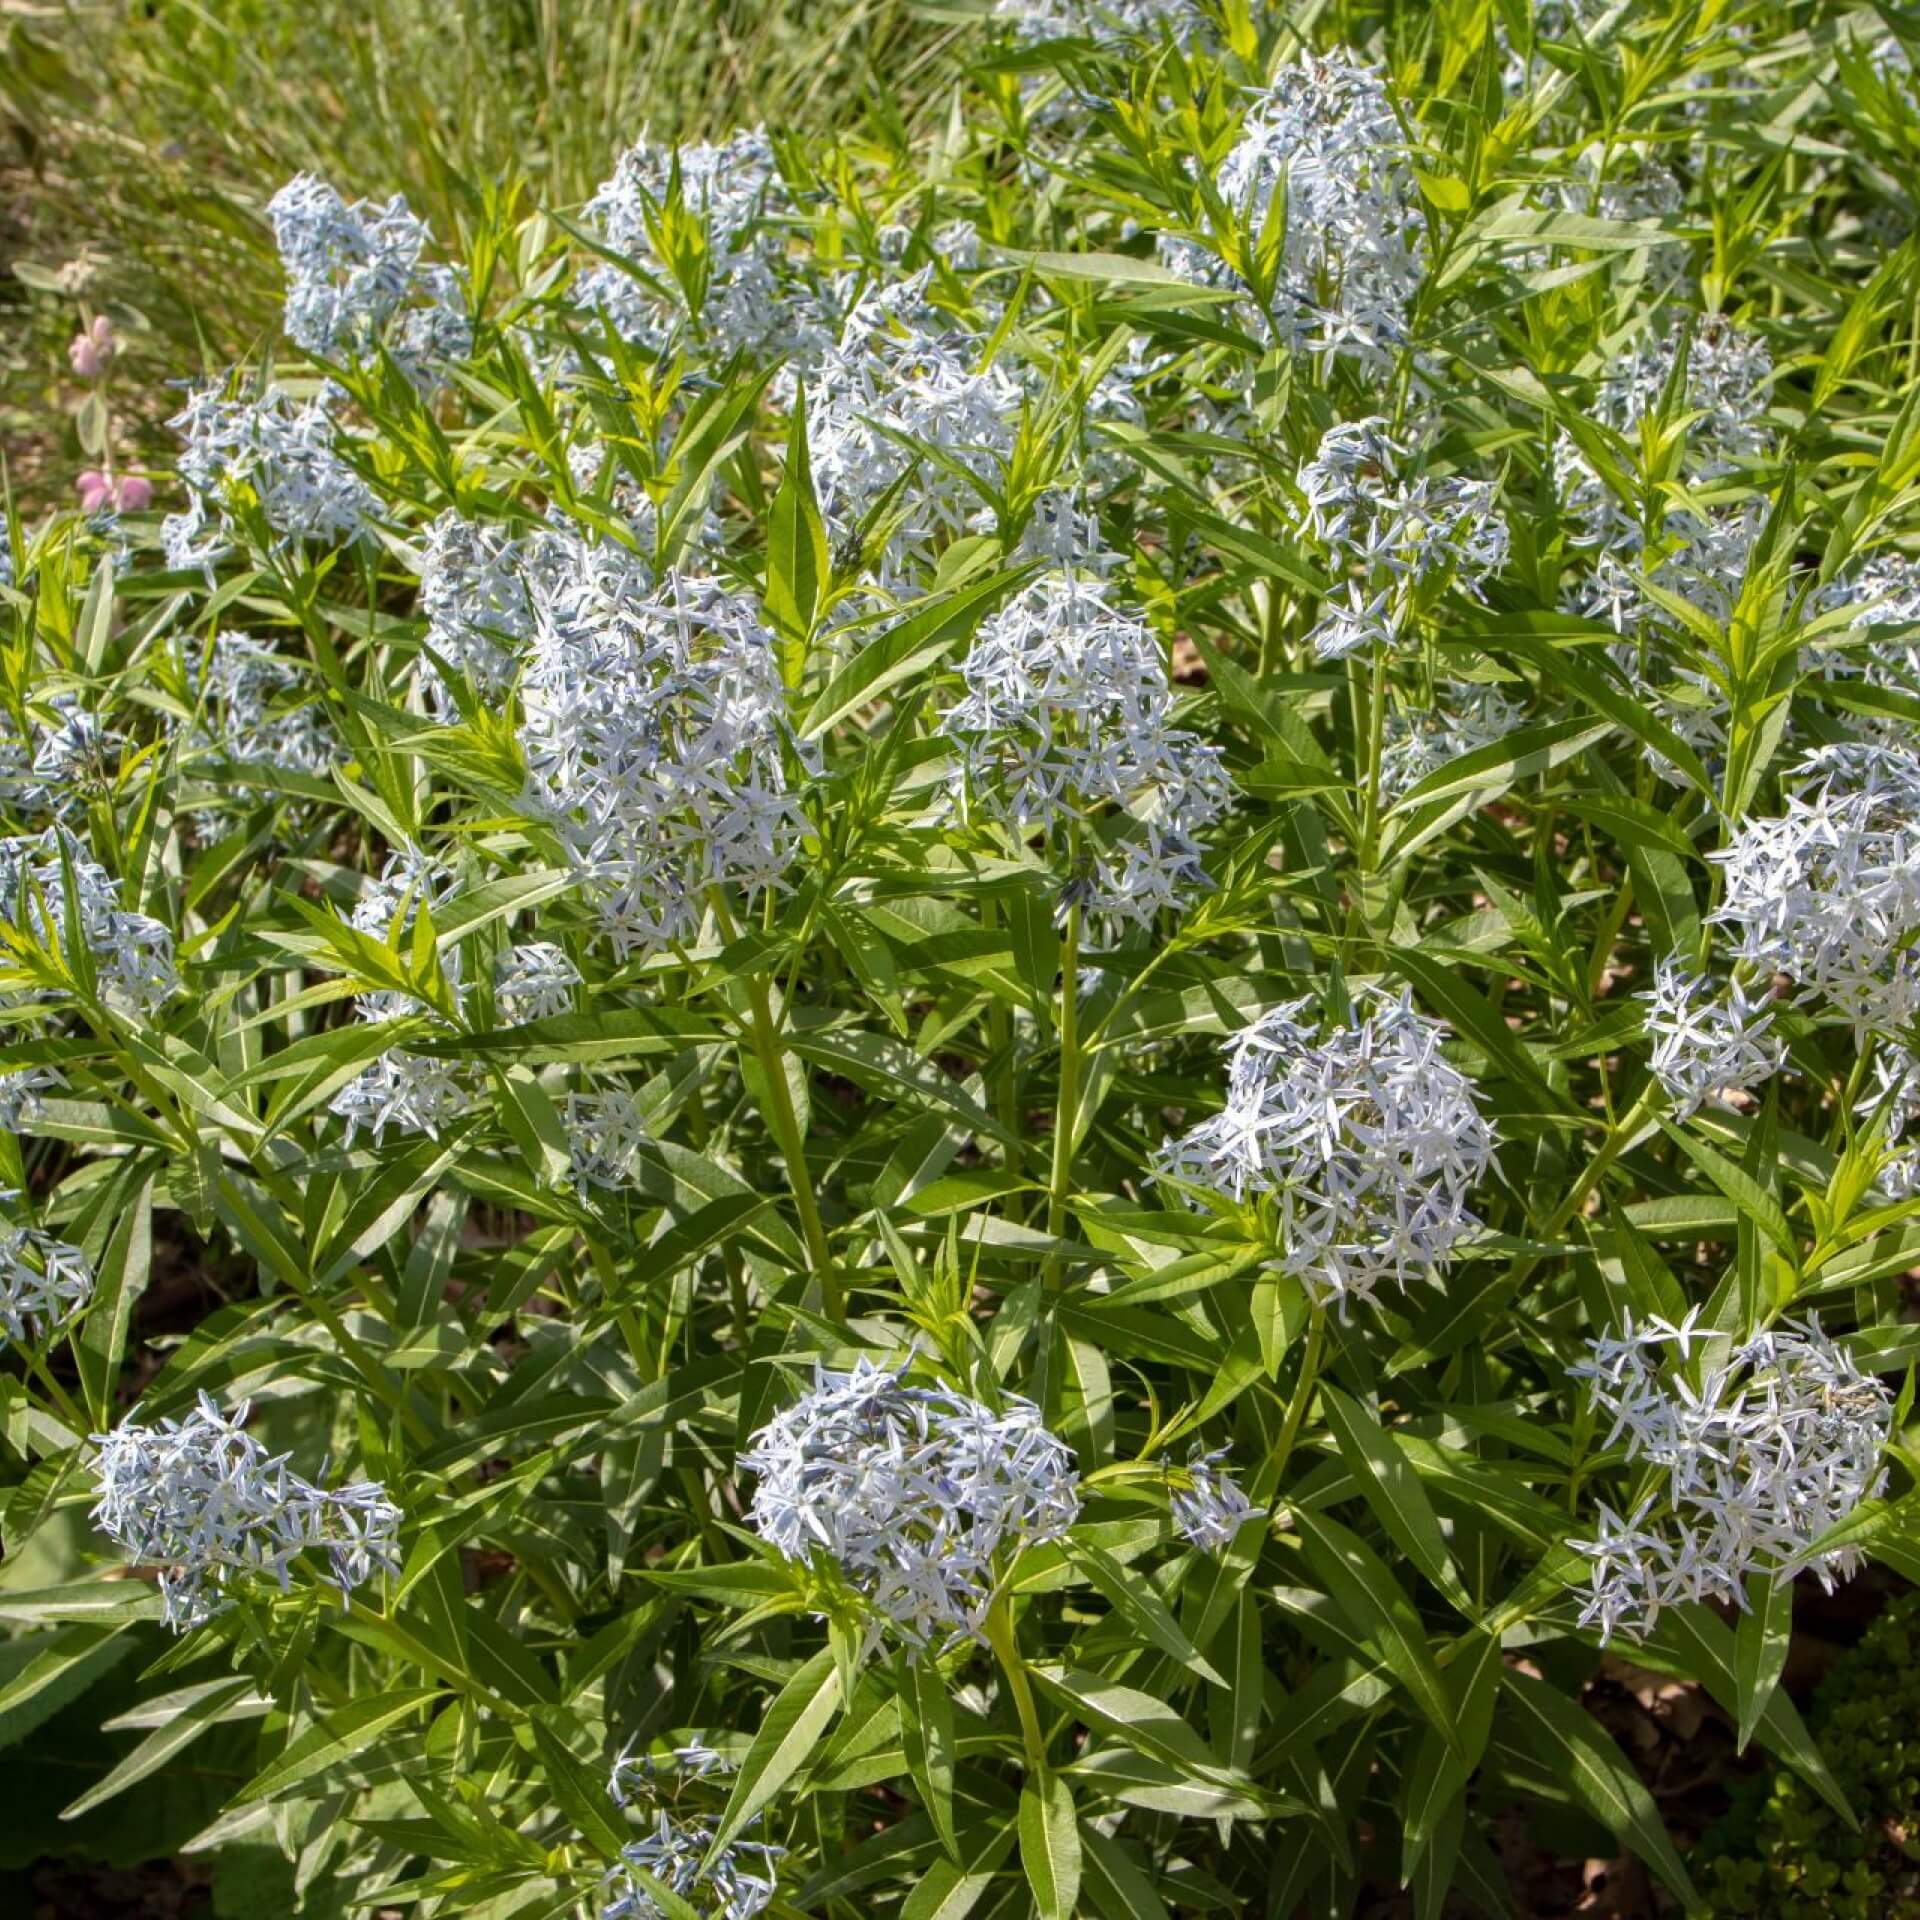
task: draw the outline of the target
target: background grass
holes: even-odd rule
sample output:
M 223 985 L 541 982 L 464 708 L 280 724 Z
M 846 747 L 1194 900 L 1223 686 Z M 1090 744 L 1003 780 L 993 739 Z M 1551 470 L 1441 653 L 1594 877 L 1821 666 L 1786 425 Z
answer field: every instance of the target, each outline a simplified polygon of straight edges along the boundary
M 156 460 L 175 382 L 199 367 L 219 368 L 255 349 L 277 324 L 282 279 L 262 209 L 279 184 L 301 168 L 323 172 L 349 197 L 402 193 L 439 233 L 463 226 L 462 182 L 523 182 L 530 198 L 551 209 L 578 205 L 638 137 L 700 138 L 756 122 L 787 133 L 834 125 L 892 145 L 942 103 L 985 3 L 934 7 L 903 0 L 157 0 L 101 5 L 0 0 L 0 438 L 15 491 L 30 503 L 67 500 L 75 473 L 89 463 L 66 416 L 79 400 L 64 354 L 81 310 L 109 312 L 128 342 L 117 372 L 116 408 Z

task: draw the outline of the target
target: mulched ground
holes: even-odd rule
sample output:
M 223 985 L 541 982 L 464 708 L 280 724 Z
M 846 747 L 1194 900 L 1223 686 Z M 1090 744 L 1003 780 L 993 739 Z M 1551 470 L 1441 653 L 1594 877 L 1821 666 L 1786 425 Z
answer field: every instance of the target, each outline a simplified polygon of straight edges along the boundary
M 16 1920 L 210 1920 L 213 1910 L 203 1868 L 192 1862 L 156 1862 L 130 1871 L 44 1861 L 30 1871 L 29 1904 Z

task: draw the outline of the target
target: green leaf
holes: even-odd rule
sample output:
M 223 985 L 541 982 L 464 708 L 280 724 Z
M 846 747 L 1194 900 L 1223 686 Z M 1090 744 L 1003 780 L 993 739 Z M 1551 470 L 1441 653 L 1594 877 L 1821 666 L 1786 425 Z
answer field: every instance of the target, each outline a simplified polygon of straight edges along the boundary
M 767 523 L 767 609 L 775 624 L 803 642 L 813 631 L 831 580 L 832 564 L 828 539 L 815 492 L 810 466 L 805 381 L 800 382 L 789 426 L 785 466 Z
M 1082 1867 L 1079 1829 L 1070 1787 L 1058 1774 L 1048 1772 L 1028 1779 L 1022 1789 L 1017 1819 L 1022 1864 L 1041 1920 L 1072 1920 L 1079 1891 Z
M 139 1743 L 102 1778 L 61 1811 L 61 1820 L 74 1820 L 158 1771 L 235 1707 L 252 1696 L 253 1682 L 244 1675 L 227 1680 L 203 1693 Z
M 1225 1682 L 1193 1643 L 1150 1582 L 1090 1540 L 1070 1535 L 1065 1544 L 1069 1556 L 1140 1637 L 1204 1679 L 1218 1685 Z
M 1660 1128 L 1737 1208 L 1741 1217 L 1751 1221 L 1797 1270 L 1799 1246 L 1789 1223 L 1777 1200 L 1747 1172 L 1692 1133 L 1661 1118 Z
M 441 1688 L 407 1688 L 369 1695 L 335 1711 L 303 1731 L 235 1796 L 233 1805 L 240 1806 L 275 1798 L 365 1751 L 389 1729 L 446 1697 Z
M 816 738 L 911 675 L 919 672 L 970 637 L 989 604 L 1031 576 L 1033 567 L 1005 569 L 919 606 L 875 638 L 868 639 L 814 700 L 799 728 L 803 738 Z
M 710 1842 L 707 1861 L 715 1862 L 728 1844 L 810 1758 L 841 1703 L 841 1678 L 832 1647 L 820 1650 L 792 1675 L 770 1706 L 748 1749 Z
M 1699 1905 L 1692 1882 L 1648 1792 L 1613 1740 L 1581 1707 L 1544 1682 L 1510 1667 L 1499 1674 L 1509 1715 L 1525 1743 L 1548 1769 L 1552 1779 L 1570 1792 L 1577 1802 L 1647 1864 L 1691 1913 Z
M 1483 803 L 1499 796 L 1524 777 L 1556 767 L 1579 755 L 1614 731 L 1610 724 L 1571 719 L 1516 730 L 1496 741 L 1460 755 L 1417 782 L 1386 811 L 1391 819 L 1437 802 L 1471 794 Z
M 1361 1640 L 1381 1659 L 1450 1748 L 1459 1749 L 1460 1740 L 1449 1698 L 1416 1610 L 1385 1563 L 1359 1537 L 1326 1516 L 1301 1508 L 1292 1515 L 1308 1559 L 1322 1586 Z
M 1437 1516 L 1411 1464 L 1370 1412 L 1329 1382 L 1322 1379 L 1319 1398 L 1344 1460 L 1360 1484 L 1368 1504 L 1392 1540 L 1465 1616 L 1476 1619 L 1479 1612 L 1453 1564 Z
M 1169 1920 L 1168 1911 L 1148 1872 L 1137 1862 L 1127 1845 L 1088 1824 L 1080 1828 L 1084 1886 L 1104 1920 Z
M 1735 1670 L 1738 1712 L 1736 1749 L 1743 1752 L 1759 1726 L 1783 1673 L 1792 1630 L 1792 1581 L 1751 1573 L 1746 1580 L 1747 1611 L 1740 1615 L 1735 1628 Z
M 550 1711 L 531 1714 L 526 1727 L 539 1759 L 541 1771 L 556 1803 L 587 1842 L 608 1862 L 617 1859 L 630 1834 L 616 1816 L 607 1794 L 602 1770 L 588 1767 L 567 1743 L 564 1732 L 569 1723 L 567 1715 Z
M 124 1635 L 120 1623 L 72 1625 L 49 1633 L 16 1637 L 0 1645 L 0 1673 L 7 1675 L 0 1685 L 0 1747 L 15 1745 L 135 1650 L 135 1640 Z
M 946 1854 L 957 1864 L 961 1859 L 954 1818 L 954 1774 L 956 1755 L 952 1705 L 947 1684 L 933 1660 L 902 1649 L 895 1669 L 900 1696 L 902 1741 L 909 1771 Z
M 1688 1605 L 1664 1610 L 1655 1630 L 1638 1652 L 1650 1664 L 1665 1663 L 1682 1676 L 1699 1682 L 1724 1711 L 1738 1713 L 1739 1693 L 1734 1632 L 1702 1605 Z M 1776 1687 L 1759 1706 L 1755 1730 L 1769 1750 L 1810 1784 L 1849 1827 L 1857 1830 L 1857 1819 L 1799 1713 L 1786 1693 Z

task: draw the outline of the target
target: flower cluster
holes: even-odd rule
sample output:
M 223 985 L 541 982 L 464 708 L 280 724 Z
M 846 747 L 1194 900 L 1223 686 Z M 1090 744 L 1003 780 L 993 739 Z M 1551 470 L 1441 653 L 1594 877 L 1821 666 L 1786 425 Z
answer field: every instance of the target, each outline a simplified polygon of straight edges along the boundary
M 1649 525 L 1639 502 L 1621 499 L 1571 437 L 1554 444 L 1554 474 L 1575 544 L 1596 550 L 1594 567 L 1569 588 L 1569 605 L 1586 616 L 1607 619 L 1623 635 L 1642 625 L 1656 611 L 1644 579 L 1723 620 L 1739 588 L 1766 513 L 1758 500 L 1665 500 Z M 1670 318 L 1609 365 L 1596 398 L 1594 417 L 1615 434 L 1631 436 L 1657 411 L 1686 361 L 1679 406 L 1688 423 L 1679 477 L 1690 489 L 1725 480 L 1770 451 L 1774 437 L 1766 416 L 1773 367 L 1765 343 L 1718 316 Z
M 636 1763 L 623 1757 L 612 1768 L 608 1794 L 623 1812 L 641 1799 L 651 1806 L 651 1830 L 621 1848 L 620 1859 L 603 1880 L 601 1920 L 664 1920 L 660 1907 L 638 1876 L 643 1874 L 717 1920 L 752 1920 L 771 1903 L 777 1892 L 778 1863 L 786 1848 L 744 1836 L 733 1839 L 711 1858 L 718 1820 L 659 1803 L 656 1771 L 650 1760 Z M 696 1745 L 674 1751 L 681 1777 L 703 1778 L 725 1764 L 712 1749 Z
M 1409 450 L 1389 434 L 1385 419 L 1372 417 L 1333 426 L 1322 437 L 1314 459 L 1297 472 L 1304 522 L 1333 559 L 1347 589 L 1344 602 L 1335 596 L 1310 637 L 1322 659 L 1338 659 L 1376 645 L 1403 644 L 1416 614 L 1449 582 L 1475 594 L 1507 563 L 1509 531 L 1491 482 L 1403 471 Z
M 1163 1175 L 1240 1199 L 1270 1193 L 1279 1205 L 1282 1266 L 1319 1299 L 1369 1302 L 1380 1282 L 1438 1281 L 1460 1243 L 1481 1225 L 1467 1202 L 1493 1163 L 1493 1134 L 1479 1108 L 1473 1083 L 1441 1056 L 1442 1028 L 1415 1009 L 1409 996 L 1370 986 L 1358 992 L 1346 1016 L 1323 1021 L 1306 998 L 1267 1012 L 1232 1041 L 1226 1108 L 1162 1150 L 1158 1164 Z
M 1186 1471 L 1189 1485 L 1170 1489 L 1170 1507 L 1175 1526 L 1190 1543 L 1208 1552 L 1223 1553 L 1231 1546 L 1243 1524 L 1259 1514 L 1230 1473 L 1216 1464 L 1227 1456 L 1224 1449 L 1208 1453 L 1193 1449 Z
M 62 828 L 40 835 L 0 839 L 0 917 L 42 944 L 84 945 L 98 969 L 101 995 L 114 1006 L 149 1016 L 179 991 L 172 932 L 158 920 L 120 907 L 120 883 L 84 854 L 81 842 Z M 78 915 L 77 927 L 69 920 L 69 882 Z
M 444 719 L 452 716 L 454 704 L 433 656 L 466 675 L 480 695 L 496 698 L 507 691 L 515 675 L 519 653 L 533 638 L 534 614 L 527 573 L 538 564 L 538 535 L 532 545 L 501 527 L 468 521 L 448 510 L 428 527 L 417 563 L 420 577 L 420 610 L 427 620 L 426 645 L 417 673 L 430 710 Z
M 96 1273 L 83 1250 L 37 1229 L 15 1226 L 0 1230 L 0 1330 L 14 1343 L 33 1343 L 57 1331 L 92 1298 Z
M 0 1130 L 17 1133 L 43 1116 L 43 1094 L 66 1084 L 57 1069 L 43 1066 L 31 1066 L 0 1074 Z
M 563 1015 L 574 1009 L 575 993 L 583 978 L 566 951 L 551 942 L 532 942 L 512 947 L 495 961 L 493 1001 L 502 1024 L 515 1025 Z
M 1078 1517 L 1080 1498 L 1071 1450 L 1044 1427 L 1036 1406 L 1011 1397 L 1000 1412 L 946 1389 L 911 1386 L 898 1373 L 862 1362 L 849 1374 L 817 1369 L 814 1388 L 755 1434 L 738 1464 L 759 1478 L 748 1513 L 751 1526 L 786 1557 L 812 1566 L 822 1557 L 911 1648 L 935 1648 L 954 1636 L 979 1634 L 1009 1557 L 1022 1546 L 1060 1538 Z
M 1896 1033 L 1920 1015 L 1920 965 L 1910 943 L 1920 924 L 1920 754 L 1861 744 L 1823 748 L 1800 763 L 1783 815 L 1748 818 L 1714 859 L 1724 868 L 1724 895 L 1713 919 L 1733 930 L 1735 955 L 1764 976 L 1782 972 L 1798 985 L 1802 1002 L 1824 1001 L 1851 1021 L 1858 1036 L 1873 1028 Z
M 51 703 L 58 722 L 39 734 L 29 763 L 9 784 L 16 802 L 28 810 L 64 818 L 110 790 L 122 760 L 125 739 L 70 696 L 57 696 Z
M 1237 257 L 1226 261 L 1212 248 L 1173 234 L 1161 237 L 1161 257 L 1172 269 L 1202 283 L 1242 287 L 1280 345 L 1382 365 L 1407 338 L 1409 313 L 1424 276 L 1423 221 L 1403 127 L 1381 70 L 1344 54 L 1308 55 L 1280 71 L 1247 113 L 1240 139 L 1220 165 L 1216 184 L 1243 237 Z M 1254 264 L 1270 221 L 1281 223 L 1282 242 L 1269 287 L 1259 285 Z
M 316 698 L 300 696 L 304 677 L 298 665 L 264 642 L 241 632 L 221 631 L 208 643 L 185 644 L 184 674 L 188 693 L 201 704 L 190 737 L 196 746 L 236 763 L 265 765 L 312 775 L 324 774 L 341 756 L 339 744 Z
M 660 351 L 677 344 L 689 330 L 720 360 L 736 352 L 791 352 L 798 344 L 792 303 L 783 286 L 784 245 L 776 221 L 792 209 L 770 140 L 763 130 L 738 131 L 723 142 L 668 148 L 644 141 L 624 153 L 586 206 L 584 215 L 619 262 L 601 262 L 582 275 L 573 296 L 583 308 L 596 309 L 630 342 Z M 683 231 L 676 217 L 692 222 L 693 232 Z
M 1826 610 L 1842 610 L 1850 615 L 1846 628 L 1854 644 L 1822 654 L 1822 666 L 1831 678 L 1859 678 L 1867 685 L 1911 698 L 1920 696 L 1920 644 L 1910 631 L 1920 624 L 1920 561 L 1901 552 L 1881 551 L 1821 593 L 1819 602 Z M 1854 716 L 1854 723 L 1867 735 L 1897 748 L 1911 739 L 1911 723 L 1891 716 Z
M 389 1126 L 402 1133 L 423 1133 L 433 1138 L 472 1109 L 476 1097 L 463 1063 L 392 1047 L 335 1093 L 328 1109 L 344 1120 L 347 1146 L 364 1129 L 379 1144 Z M 348 919 L 356 930 L 384 938 L 409 927 L 422 904 L 430 914 L 454 891 L 451 875 L 416 849 L 406 848 L 390 855 L 380 875 L 365 885 Z M 356 1003 L 357 1016 L 364 1021 L 386 1021 L 434 1011 L 404 992 L 383 991 L 360 995 Z M 442 959 L 443 973 L 457 1000 L 462 993 L 456 948 Z
M 598 1094 L 568 1094 L 564 1105 L 563 1122 L 569 1146 L 572 1179 L 576 1188 L 595 1187 L 612 1190 L 632 1183 L 640 1151 L 649 1136 L 635 1099 L 627 1090 L 617 1088 Z
M 309 1548 L 326 1552 L 332 1581 L 345 1596 L 379 1572 L 397 1572 L 397 1535 L 402 1515 L 377 1482 L 359 1482 L 328 1491 L 299 1476 L 243 1429 L 249 1406 L 244 1402 L 230 1417 L 204 1392 L 189 1415 L 145 1426 L 131 1423 L 92 1438 L 99 1495 L 93 1519 L 135 1564 L 160 1566 L 165 1622 L 177 1632 L 199 1625 L 230 1605 L 231 1575 L 268 1574 L 288 1592 L 294 1559 Z
M 1745 1581 L 1751 1572 L 1775 1578 L 1798 1569 L 1810 1544 L 1878 1492 L 1886 1477 L 1880 1461 L 1892 1419 L 1888 1390 L 1824 1336 L 1815 1320 L 1761 1333 L 1726 1355 L 1723 1343 L 1698 1328 L 1691 1313 L 1678 1326 L 1658 1319 L 1595 1339 L 1590 1358 L 1570 1370 L 1591 1382 L 1595 1405 L 1614 1420 L 1607 1446 L 1625 1434 L 1628 1458 L 1666 1470 L 1665 1502 L 1652 1495 L 1626 1518 L 1602 1506 L 1599 1536 L 1572 1544 L 1593 1559 L 1592 1590 L 1580 1623 L 1598 1622 L 1604 1639 L 1624 1624 L 1637 1633 L 1652 1629 L 1662 1608 L 1683 1601 L 1716 1601 L 1746 1607 Z M 1859 1565 L 1858 1553 L 1842 1548 L 1807 1561 L 1828 1588 Z M 1708 1349 L 1696 1372 L 1687 1373 L 1695 1341 Z M 1680 1372 L 1662 1365 L 1666 1347 L 1678 1348 Z
M 1207 883 L 1198 835 L 1227 812 L 1235 789 L 1215 748 L 1171 723 L 1173 700 L 1161 645 L 1143 619 L 1113 603 L 1113 590 L 1103 581 L 1064 571 L 1042 575 L 982 626 L 961 670 L 967 694 L 944 715 L 941 728 L 961 748 L 967 802 L 1020 836 L 1066 829 L 1083 838 L 1086 871 L 1072 879 L 1062 905 L 1079 904 L 1098 919 L 1146 925 L 1163 909 L 1179 910 Z
M 226 398 L 217 387 L 196 391 L 170 424 L 186 443 L 177 468 L 190 493 L 189 508 L 166 518 L 161 532 L 168 566 L 179 570 L 209 568 L 240 538 L 233 514 L 248 502 L 257 508 L 274 536 L 285 543 L 312 540 L 331 545 L 359 538 L 377 512 L 371 491 L 335 448 L 335 427 L 324 393 L 298 405 L 280 388 L 252 400 Z
M 994 482 L 1013 449 L 1022 403 L 1022 386 L 1001 359 L 986 356 L 986 342 L 926 302 L 932 269 L 864 293 L 847 315 L 834 342 L 818 353 L 807 372 L 807 438 L 813 476 L 827 530 L 838 548 L 851 548 L 871 514 L 892 494 L 896 521 L 884 544 L 877 581 L 884 591 L 899 593 L 932 557 L 937 540 L 992 523 L 982 495 L 968 480 Z
M 1394 711 L 1385 718 L 1380 780 L 1382 798 L 1390 802 L 1409 792 L 1423 780 L 1450 767 L 1465 756 L 1491 746 L 1526 723 L 1523 709 L 1496 685 L 1448 681 L 1436 686 L 1432 706 Z
M 472 351 L 472 331 L 457 277 L 449 267 L 424 264 L 433 236 L 399 195 L 380 208 L 365 200 L 348 204 L 330 183 L 304 172 L 288 181 L 267 205 L 286 278 L 284 328 L 291 342 L 318 357 L 362 356 L 383 345 L 413 380 L 424 380 L 429 367 L 466 357 Z
M 1905 1044 L 1887 1043 L 1875 1049 L 1872 1085 L 1856 1104 L 1855 1117 L 1867 1123 L 1880 1123 L 1885 1155 L 1875 1180 L 1879 1189 L 1894 1198 L 1909 1199 L 1920 1193 L 1920 1121 L 1920 1055 Z
M 755 601 L 705 576 L 675 572 L 649 591 L 636 580 L 572 579 L 541 599 L 523 686 L 529 809 L 551 823 L 598 905 L 603 924 L 621 958 L 691 936 L 716 889 L 735 888 L 748 899 L 783 886 L 807 824 L 786 777 L 786 755 L 798 751 L 785 722 L 785 697 L 774 642 Z
M 1165 30 L 1185 44 L 1204 28 L 1206 16 L 1194 0 L 998 0 L 994 17 L 1009 24 L 1016 39 L 1025 45 L 1066 38 L 1089 39 L 1106 46 L 1153 39 Z
M 1708 1099 L 1760 1085 L 1780 1069 L 1785 1055 L 1765 990 L 1755 992 L 1737 978 L 1719 984 L 1670 955 L 1657 962 L 1653 982 L 1647 994 L 1646 1030 L 1653 1043 L 1649 1069 L 1671 1097 L 1676 1117 L 1686 1118 Z

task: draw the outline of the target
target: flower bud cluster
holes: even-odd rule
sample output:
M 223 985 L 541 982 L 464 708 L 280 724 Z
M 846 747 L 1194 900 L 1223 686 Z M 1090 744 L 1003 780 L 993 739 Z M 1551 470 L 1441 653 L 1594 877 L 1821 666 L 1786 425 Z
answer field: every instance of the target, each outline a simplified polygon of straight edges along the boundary
M 294 344 L 319 357 L 365 356 L 383 345 L 413 381 L 423 383 L 432 367 L 470 355 L 473 332 L 457 277 L 449 267 L 424 264 L 432 233 L 397 194 L 383 208 L 363 199 L 349 205 L 329 182 L 304 172 L 287 181 L 267 206 L 286 277 L 285 332 Z
M 377 1482 L 358 1482 L 330 1491 L 309 1482 L 243 1430 L 247 1402 L 229 1416 L 204 1392 L 192 1413 L 152 1425 L 127 1424 L 92 1438 L 99 1495 L 93 1519 L 135 1564 L 160 1566 L 165 1623 L 178 1632 L 199 1625 L 230 1605 L 233 1576 L 265 1574 L 288 1592 L 294 1559 L 309 1548 L 325 1551 L 333 1584 L 345 1595 L 380 1572 L 398 1571 L 397 1535 L 402 1515 Z
M 1625 1436 L 1627 1459 L 1666 1470 L 1665 1518 L 1656 1517 L 1657 1495 L 1624 1518 L 1603 1505 L 1598 1537 L 1570 1543 L 1593 1559 L 1592 1588 L 1580 1624 L 1598 1622 L 1604 1639 L 1624 1624 L 1635 1634 L 1651 1630 L 1663 1607 L 1689 1600 L 1747 1605 L 1745 1582 L 1752 1573 L 1778 1578 L 1801 1565 L 1809 1545 L 1879 1491 L 1887 1477 L 1880 1461 L 1891 1423 L 1891 1399 L 1882 1381 L 1861 1372 L 1812 1320 L 1759 1334 L 1727 1355 L 1724 1343 L 1696 1327 L 1691 1313 L 1679 1326 L 1657 1319 L 1594 1340 L 1590 1358 L 1570 1370 L 1591 1383 L 1595 1406 L 1614 1420 L 1606 1446 Z M 1806 1561 L 1828 1589 L 1860 1564 L 1858 1553 L 1842 1548 Z M 1692 1343 L 1707 1345 L 1707 1358 L 1690 1371 Z M 1666 1347 L 1678 1348 L 1678 1369 L 1663 1361 Z
M 1163 1175 L 1232 1196 L 1272 1195 L 1278 1205 L 1283 1266 L 1319 1300 L 1370 1301 L 1379 1283 L 1438 1282 L 1460 1243 L 1481 1226 L 1467 1202 L 1493 1164 L 1493 1134 L 1477 1103 L 1475 1088 L 1439 1051 L 1445 1030 L 1415 1009 L 1409 996 L 1370 986 L 1356 992 L 1347 1015 L 1326 1020 L 1306 998 L 1267 1012 L 1232 1041 L 1225 1110 L 1163 1148 L 1157 1164 Z
M 0 1230 L 0 1330 L 13 1343 L 37 1343 L 59 1329 L 91 1299 L 95 1284 L 94 1268 L 82 1249 L 35 1228 L 12 1226 Z
M 1381 70 L 1337 51 L 1322 57 L 1309 53 L 1281 71 L 1252 105 L 1237 143 L 1218 168 L 1217 189 L 1234 213 L 1248 254 L 1258 253 L 1270 218 L 1284 226 L 1274 283 L 1258 318 L 1284 346 L 1385 366 L 1408 337 L 1409 314 L 1424 275 L 1424 226 L 1405 133 Z M 1171 269 L 1204 284 L 1236 285 L 1253 294 L 1246 260 L 1230 265 L 1193 240 L 1163 235 L 1160 256 Z
M 1476 596 L 1507 562 L 1510 534 L 1493 483 L 1456 476 L 1405 475 L 1408 448 L 1388 434 L 1386 420 L 1377 416 L 1328 428 L 1314 457 L 1297 472 L 1303 522 L 1328 553 L 1347 589 L 1344 602 L 1335 593 L 1310 637 L 1321 659 L 1338 659 L 1376 645 L 1402 645 L 1422 603 L 1451 581 Z
M 1115 589 L 1101 580 L 1064 570 L 1041 576 L 981 627 L 962 668 L 966 695 L 944 714 L 941 730 L 961 747 L 967 802 L 1021 836 L 1070 828 L 1086 837 L 1087 874 L 1074 879 L 1068 899 L 1103 920 L 1149 925 L 1161 909 L 1180 910 L 1207 884 L 1198 835 L 1227 812 L 1235 790 L 1216 748 L 1171 723 L 1173 700 L 1161 644 L 1143 620 L 1115 602 Z
M 909 1385 L 898 1373 L 862 1362 L 849 1374 L 817 1369 L 814 1388 L 755 1434 L 738 1464 L 759 1479 L 749 1510 L 749 1524 L 786 1557 L 812 1566 L 823 1558 L 911 1648 L 936 1648 L 957 1635 L 978 1635 L 1007 1563 L 1021 1547 L 1058 1539 L 1073 1525 L 1081 1506 L 1072 1451 L 1044 1427 L 1038 1407 L 1011 1396 L 1000 1413 L 953 1391 Z

